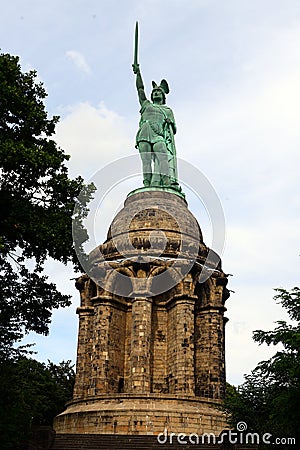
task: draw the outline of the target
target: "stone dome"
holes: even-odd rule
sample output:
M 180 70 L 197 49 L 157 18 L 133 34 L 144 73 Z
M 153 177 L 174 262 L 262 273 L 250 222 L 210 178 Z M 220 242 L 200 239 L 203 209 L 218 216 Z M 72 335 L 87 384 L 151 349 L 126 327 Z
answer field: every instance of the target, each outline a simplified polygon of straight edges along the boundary
M 189 210 L 184 199 L 172 193 L 155 190 L 136 193 L 128 197 L 125 201 L 124 206 L 115 217 L 108 231 L 107 238 L 105 242 L 90 253 L 90 261 L 96 264 L 100 254 L 106 260 L 113 260 L 126 257 L 176 257 L 181 256 L 185 258 L 200 259 L 206 258 L 209 249 L 204 244 L 201 230 L 196 219 Z

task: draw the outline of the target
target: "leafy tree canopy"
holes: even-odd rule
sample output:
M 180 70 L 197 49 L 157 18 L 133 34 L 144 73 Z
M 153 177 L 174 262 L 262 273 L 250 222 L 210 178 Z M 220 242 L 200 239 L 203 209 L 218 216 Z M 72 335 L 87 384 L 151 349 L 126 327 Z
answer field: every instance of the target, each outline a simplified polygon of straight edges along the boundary
M 52 138 L 59 117 L 48 118 L 43 101 L 47 95 L 42 84 L 36 81 L 37 75 L 35 71 L 22 72 L 18 57 L 0 53 L 0 255 L 0 333 L 1 337 L 0 358 L 4 358 L 14 355 L 13 344 L 30 331 L 47 334 L 52 309 L 71 304 L 69 296 L 61 294 L 53 283 L 49 283 L 47 278 L 43 272 L 44 262 L 49 257 L 64 263 L 72 262 L 75 267 L 79 268 L 72 240 L 72 219 L 77 222 L 77 241 L 79 249 L 87 237 L 81 222 L 87 211 L 86 206 L 92 195 L 93 187 L 84 185 L 82 178 L 70 179 L 65 163 L 69 158 L 57 145 Z M 32 272 L 28 267 L 27 260 L 32 260 L 35 266 Z M 81 191 L 80 200 L 76 199 Z M 77 205 L 75 216 L 73 212 Z
M 275 300 L 282 304 L 290 318 L 289 322 L 281 320 L 276 322 L 277 326 L 271 331 L 258 330 L 254 332 L 254 340 L 260 344 L 281 344 L 282 348 L 269 360 L 260 362 L 250 375 L 245 376 L 245 382 L 236 389 L 233 385 L 228 387 L 225 402 L 225 410 L 229 415 L 230 424 L 234 427 L 240 421 L 246 422 L 249 430 L 262 434 L 269 433 L 280 438 L 294 437 L 299 444 L 300 440 L 300 411 L 299 407 L 300 401 L 300 289 L 296 287 L 288 291 L 281 288 L 276 290 Z M 283 444 L 275 448 L 292 448 Z
M 14 449 L 16 444 L 29 439 L 32 426 L 48 425 L 51 426 L 55 416 L 64 410 L 65 403 L 72 398 L 75 375 L 71 361 L 64 361 L 57 365 L 48 361 L 48 364 L 38 362 L 30 358 L 21 357 L 16 360 L 7 360 L 2 362 L 2 369 L 0 373 L 0 380 L 2 393 L 0 397 L 0 442 L 1 448 L 10 449 Z

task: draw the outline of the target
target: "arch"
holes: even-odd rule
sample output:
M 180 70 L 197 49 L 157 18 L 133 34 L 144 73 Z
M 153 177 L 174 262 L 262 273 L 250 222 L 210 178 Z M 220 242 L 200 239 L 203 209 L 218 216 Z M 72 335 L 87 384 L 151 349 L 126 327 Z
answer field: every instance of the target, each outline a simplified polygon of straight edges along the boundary
M 122 267 L 123 268 L 116 269 L 110 272 L 107 278 L 106 283 L 107 286 L 106 289 L 109 292 L 114 293 L 119 296 L 128 297 L 132 291 L 133 287 L 132 282 L 130 278 L 134 276 L 133 272 L 130 268 Z
M 166 269 L 165 267 L 156 267 L 150 271 L 150 289 L 153 295 L 159 295 L 171 290 L 173 288 L 181 281 L 182 276 L 180 272 L 175 268 L 171 267 Z

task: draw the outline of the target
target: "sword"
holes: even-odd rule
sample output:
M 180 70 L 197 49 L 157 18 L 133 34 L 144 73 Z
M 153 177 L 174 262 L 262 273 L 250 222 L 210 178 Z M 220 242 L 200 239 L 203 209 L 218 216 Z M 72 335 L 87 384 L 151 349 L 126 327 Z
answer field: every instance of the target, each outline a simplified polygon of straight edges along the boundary
M 138 65 L 138 21 L 136 21 L 135 32 L 135 36 L 134 53 L 134 59 L 133 68 L 135 69 Z

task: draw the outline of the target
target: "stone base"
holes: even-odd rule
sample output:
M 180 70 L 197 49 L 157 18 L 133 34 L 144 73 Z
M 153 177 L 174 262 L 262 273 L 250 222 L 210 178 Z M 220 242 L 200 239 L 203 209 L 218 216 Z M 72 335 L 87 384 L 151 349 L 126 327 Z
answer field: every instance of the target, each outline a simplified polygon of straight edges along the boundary
M 66 410 L 54 419 L 54 428 L 57 433 L 88 434 L 112 434 L 157 435 L 164 432 L 172 433 L 196 433 L 200 435 L 204 433 L 213 433 L 218 436 L 227 426 L 224 414 L 217 407 L 217 403 L 205 398 L 186 397 L 171 395 L 143 395 L 118 394 L 114 395 L 105 395 L 91 399 L 70 402 Z

